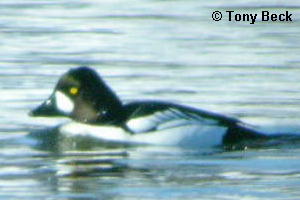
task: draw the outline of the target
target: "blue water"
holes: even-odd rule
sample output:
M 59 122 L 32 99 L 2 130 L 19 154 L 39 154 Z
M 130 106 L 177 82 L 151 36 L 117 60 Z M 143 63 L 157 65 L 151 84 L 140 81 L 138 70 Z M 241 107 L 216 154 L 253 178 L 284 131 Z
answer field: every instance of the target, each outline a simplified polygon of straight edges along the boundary
M 70 68 L 82 65 L 89 65 L 96 69 L 124 101 L 135 99 L 160 99 L 184 104 L 232 116 L 254 125 L 259 130 L 269 132 L 299 133 L 300 105 L 300 3 L 296 1 L 227 1 L 223 0 L 209 1 L 186 0 L 170 1 L 150 0 L 146 1 L 96 0 L 61 1 L 1 0 L 0 8 L 0 199 L 184 199 L 299 199 L 300 151 L 299 142 L 242 151 L 225 151 L 221 149 L 203 149 L 199 150 L 155 147 L 118 147 L 106 145 L 92 138 L 75 138 L 57 134 L 52 128 L 68 119 L 30 118 L 27 113 L 48 97 L 60 75 Z M 230 10 L 243 13 L 267 11 L 278 13 L 288 11 L 293 13 L 293 22 L 258 22 L 252 25 L 247 22 L 229 22 L 226 18 L 218 22 L 211 20 L 211 13 L 216 10 L 223 12 Z

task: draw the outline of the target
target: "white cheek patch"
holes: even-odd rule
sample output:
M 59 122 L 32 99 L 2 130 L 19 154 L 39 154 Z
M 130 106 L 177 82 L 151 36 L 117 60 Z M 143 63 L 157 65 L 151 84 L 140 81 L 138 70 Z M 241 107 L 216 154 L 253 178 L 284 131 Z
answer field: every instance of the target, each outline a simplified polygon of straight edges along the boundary
M 74 108 L 74 104 L 72 100 L 67 96 L 61 92 L 60 91 L 56 91 L 55 94 L 56 105 L 57 109 L 65 114 L 71 114 Z

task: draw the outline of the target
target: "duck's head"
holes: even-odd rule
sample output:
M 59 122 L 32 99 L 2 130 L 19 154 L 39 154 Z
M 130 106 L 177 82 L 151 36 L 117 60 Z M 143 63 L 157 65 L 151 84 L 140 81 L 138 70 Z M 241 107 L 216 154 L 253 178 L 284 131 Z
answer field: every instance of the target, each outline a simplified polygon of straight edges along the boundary
M 41 116 L 45 117 L 56 116 L 63 116 L 70 117 L 77 121 L 85 123 L 102 123 L 111 124 L 120 123 L 123 119 L 121 102 L 115 94 L 96 73 L 93 69 L 86 67 L 79 67 L 70 70 L 60 78 L 53 92 L 48 99 L 39 106 L 30 112 L 30 116 Z

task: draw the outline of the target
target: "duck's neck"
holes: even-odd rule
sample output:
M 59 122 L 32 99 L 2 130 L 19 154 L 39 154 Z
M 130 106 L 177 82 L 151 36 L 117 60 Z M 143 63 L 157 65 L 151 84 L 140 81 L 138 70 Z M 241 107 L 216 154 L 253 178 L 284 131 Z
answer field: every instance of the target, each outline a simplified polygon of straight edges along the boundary
M 95 85 L 89 85 L 89 89 L 83 91 L 87 91 L 86 93 L 82 92 L 80 100 L 82 102 L 77 102 L 78 107 L 74 112 L 72 118 L 78 121 L 85 123 L 95 124 L 102 125 L 120 125 L 124 122 L 125 118 L 124 109 L 121 101 L 115 93 L 103 82 L 101 84 Z

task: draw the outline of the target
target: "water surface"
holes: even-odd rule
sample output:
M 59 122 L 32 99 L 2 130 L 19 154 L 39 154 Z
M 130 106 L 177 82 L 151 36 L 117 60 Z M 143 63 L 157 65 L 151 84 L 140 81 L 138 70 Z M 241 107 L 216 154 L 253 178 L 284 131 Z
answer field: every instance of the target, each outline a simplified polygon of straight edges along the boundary
M 91 138 L 71 138 L 57 134 L 52 128 L 68 119 L 45 119 L 31 118 L 26 114 L 49 95 L 60 75 L 72 67 L 88 65 L 96 69 L 124 101 L 135 99 L 161 99 L 184 104 L 233 116 L 253 125 L 261 131 L 299 133 L 300 105 L 300 26 L 299 22 L 300 4 L 295 1 L 225 1 L 221 0 L 207 2 L 194 0 L 162 1 L 153 0 L 145 1 L 96 1 L 62 1 L 2 0 L 0 4 L 0 187 L 0 199 L 188 199 L 298 199 L 300 195 L 299 143 L 238 151 L 225 151 L 219 148 L 198 150 L 151 147 L 120 147 L 105 145 Z M 259 22 L 254 25 L 224 21 L 215 22 L 210 18 L 213 11 L 261 12 L 262 9 L 278 13 L 287 10 L 293 13 L 293 23 L 276 22 L 272 23 Z

